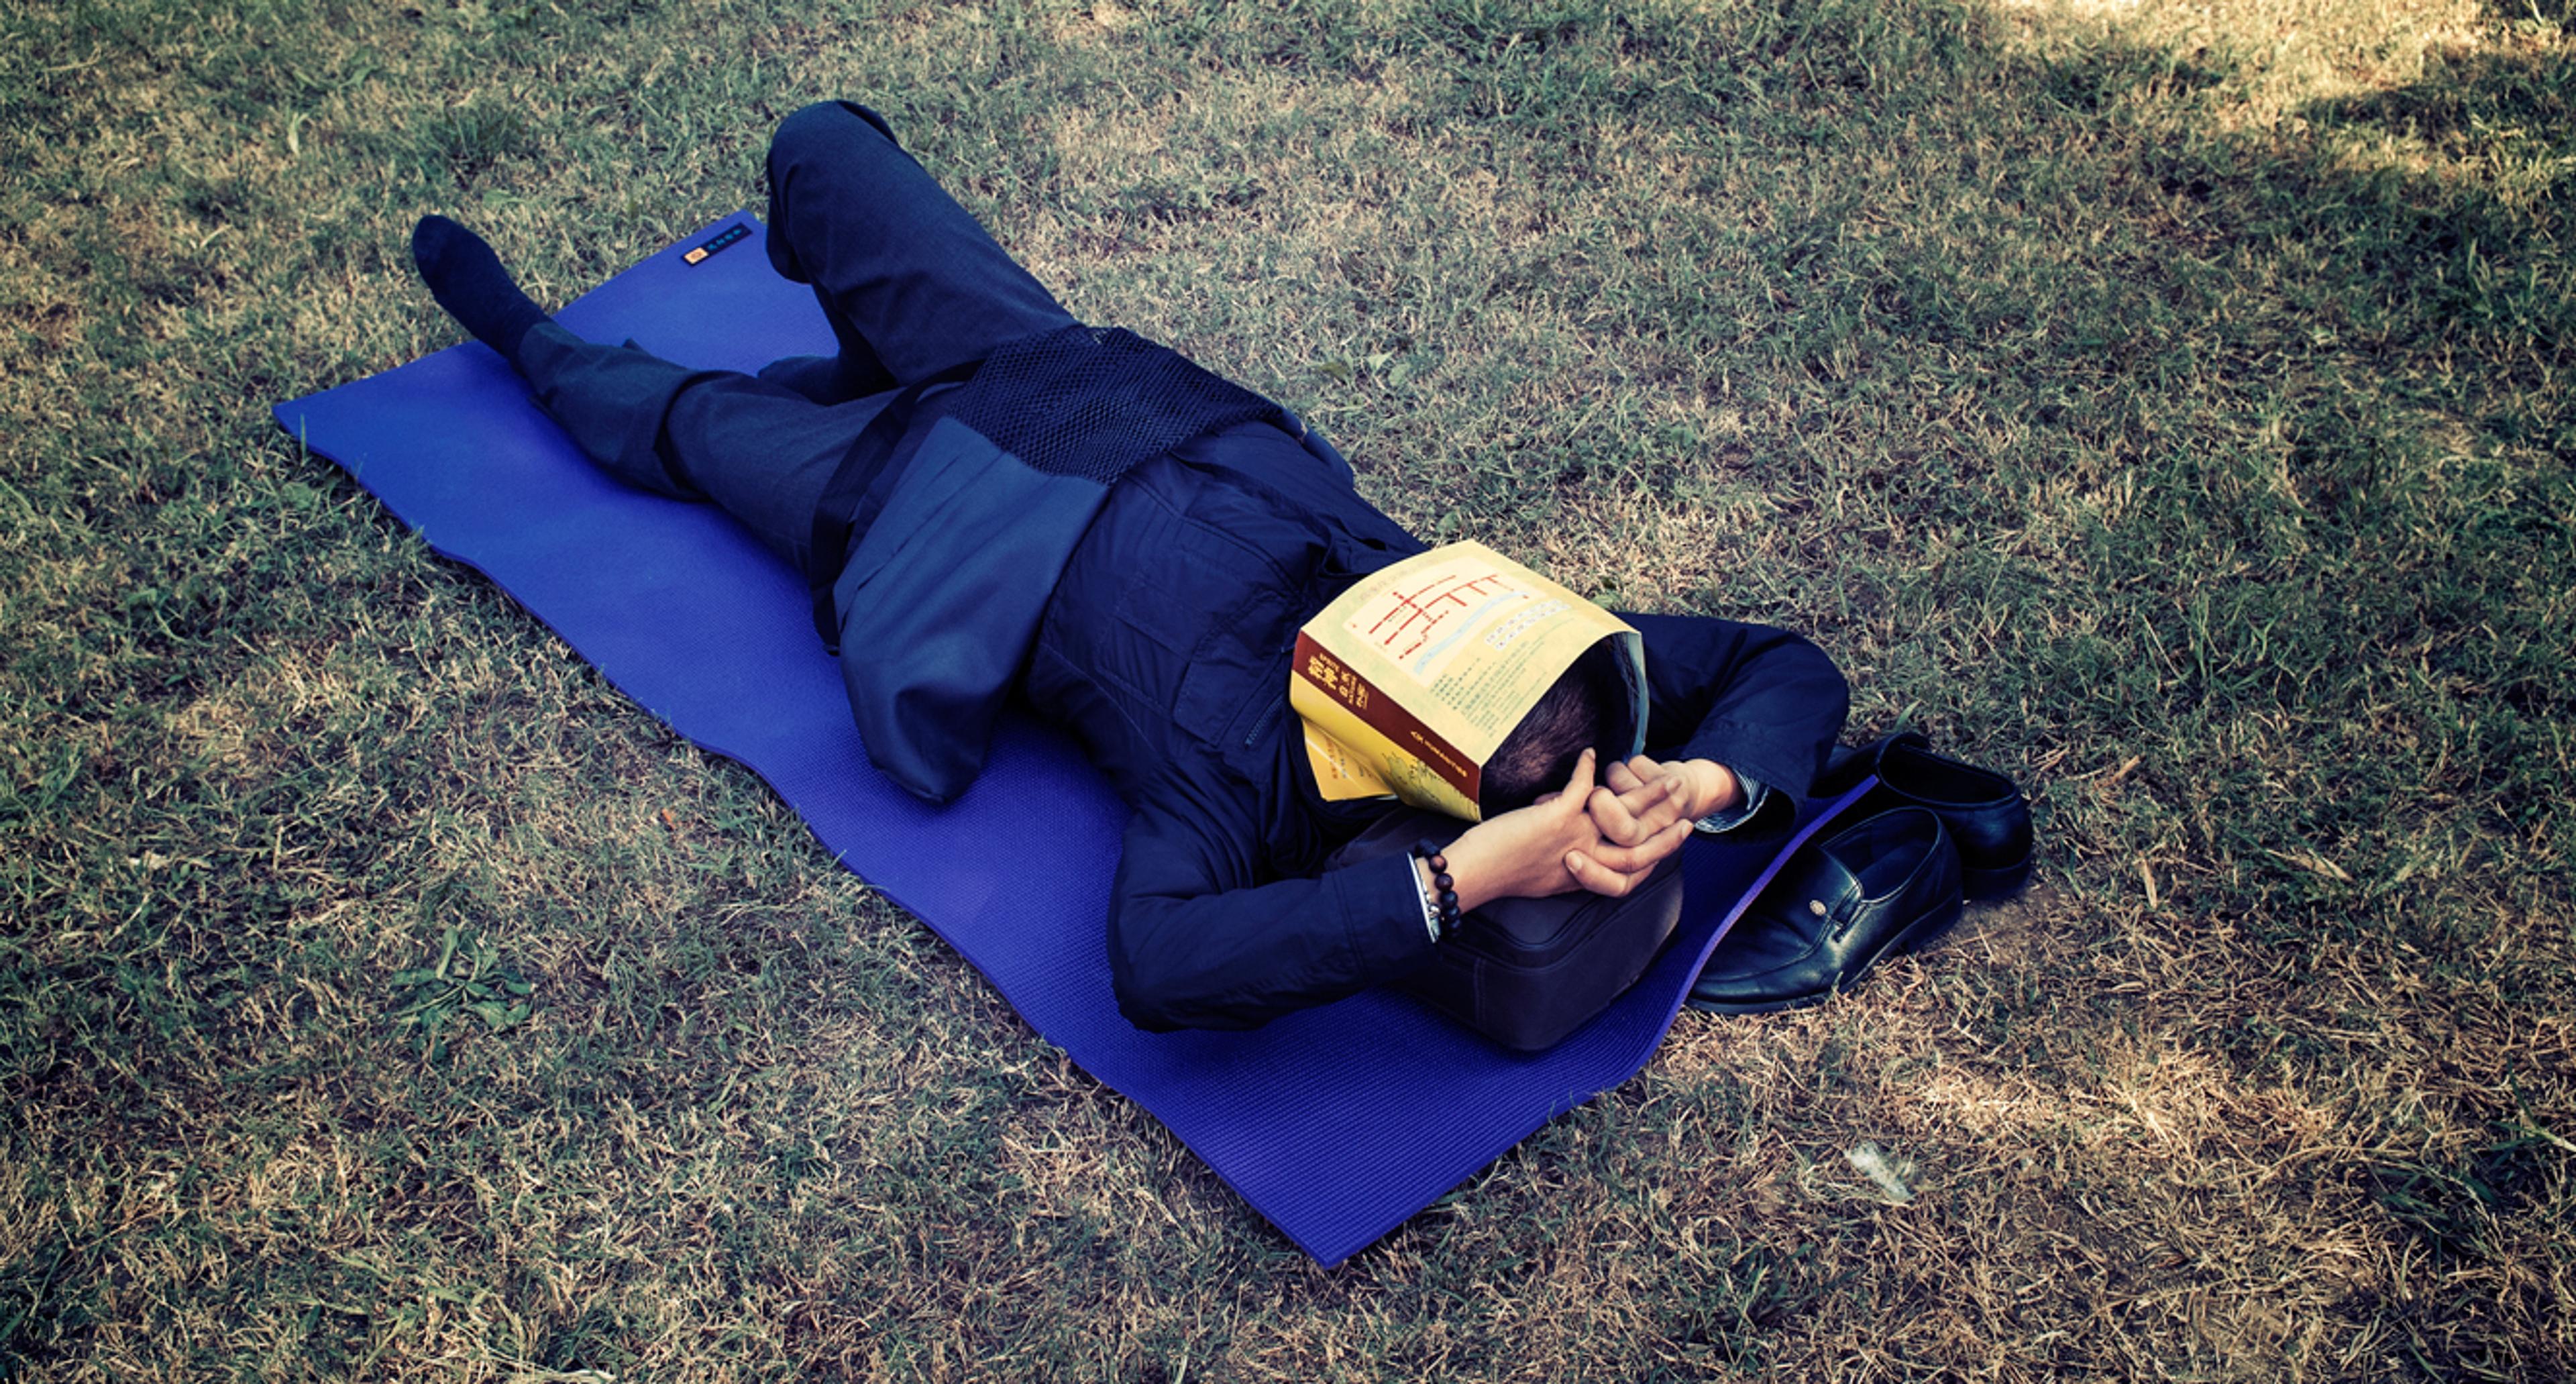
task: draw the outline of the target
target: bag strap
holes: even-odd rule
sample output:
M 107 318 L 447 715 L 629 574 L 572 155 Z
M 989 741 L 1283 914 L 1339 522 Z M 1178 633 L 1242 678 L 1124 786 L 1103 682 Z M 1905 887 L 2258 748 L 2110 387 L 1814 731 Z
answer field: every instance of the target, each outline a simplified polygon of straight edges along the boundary
M 893 450 L 907 430 L 925 394 L 934 387 L 968 381 L 984 362 L 968 361 L 902 388 L 867 424 L 838 463 L 817 504 L 805 575 L 812 596 L 814 623 L 829 652 L 838 654 L 839 631 L 833 607 L 834 590 L 854 534 L 865 532 L 882 510 L 900 473 L 891 464 Z

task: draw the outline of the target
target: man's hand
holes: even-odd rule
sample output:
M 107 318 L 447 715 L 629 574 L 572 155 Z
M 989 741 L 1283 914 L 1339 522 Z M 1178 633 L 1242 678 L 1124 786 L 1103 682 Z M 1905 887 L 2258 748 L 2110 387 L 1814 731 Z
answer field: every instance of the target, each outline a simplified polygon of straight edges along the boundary
M 1634 848 L 1606 839 L 1587 808 L 1596 791 L 1594 754 L 1584 753 L 1566 787 L 1529 806 L 1488 819 L 1460 836 L 1444 850 L 1462 909 L 1471 910 L 1497 897 L 1546 897 L 1582 889 L 1623 896 L 1653 863 L 1677 847 L 1690 828 L 1686 821 Z
M 1643 755 L 1610 765 L 1586 799 L 1587 812 L 1606 845 L 1592 852 L 1576 851 L 1568 860 L 1569 871 L 1580 884 L 1595 893 L 1620 897 L 1642 884 L 1654 867 L 1684 844 L 1698 819 L 1734 805 L 1742 793 L 1731 771 L 1709 760 L 1659 762 Z
M 1492 817 L 1470 828 L 1444 850 L 1462 910 L 1471 910 L 1493 899 L 1507 897 L 1547 897 L 1584 887 L 1570 867 L 1579 852 L 1603 849 L 1604 842 L 1585 805 L 1594 789 L 1594 755 L 1588 750 L 1579 760 L 1567 787 L 1526 807 Z
M 1604 834 L 1624 844 L 1636 844 L 1628 822 L 1643 819 L 1645 794 L 1660 784 L 1668 784 L 1668 800 L 1681 817 L 1693 821 L 1738 806 L 1743 791 L 1731 770 L 1707 759 L 1660 762 L 1642 754 L 1623 762 L 1613 762 L 1601 776 L 1603 786 L 1596 789 L 1589 805 Z
M 1621 898 L 1643 884 L 1654 868 L 1682 846 L 1699 818 L 1734 805 L 1742 793 L 1731 772 L 1709 760 L 1659 762 L 1643 756 L 1612 764 L 1596 783 L 1594 754 L 1585 752 L 1566 788 L 1523 808 L 1491 818 L 1462 834 L 1444 850 L 1463 911 L 1501 897 L 1545 897 L 1580 890 Z

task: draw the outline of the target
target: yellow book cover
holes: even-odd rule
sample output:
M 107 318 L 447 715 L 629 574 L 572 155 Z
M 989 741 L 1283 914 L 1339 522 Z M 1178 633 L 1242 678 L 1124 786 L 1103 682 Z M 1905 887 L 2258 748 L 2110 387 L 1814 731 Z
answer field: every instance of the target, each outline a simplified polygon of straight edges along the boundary
M 1363 577 L 1301 629 L 1291 671 L 1290 702 L 1302 720 L 1310 763 L 1328 801 L 1392 795 L 1408 803 L 1476 822 L 1482 767 L 1557 678 L 1591 647 L 1608 640 L 1634 706 L 1635 752 L 1642 747 L 1646 715 L 1642 637 L 1616 616 L 1523 565 L 1470 540 L 1440 547 Z

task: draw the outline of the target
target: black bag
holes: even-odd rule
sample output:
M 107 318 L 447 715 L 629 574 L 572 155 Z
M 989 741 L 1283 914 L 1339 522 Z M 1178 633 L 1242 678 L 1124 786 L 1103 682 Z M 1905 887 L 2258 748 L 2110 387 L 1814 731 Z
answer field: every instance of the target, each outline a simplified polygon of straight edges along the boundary
M 1639 978 L 1674 932 L 1684 903 L 1679 852 L 1663 861 L 1642 885 L 1621 899 L 1579 892 L 1542 899 L 1505 898 L 1469 912 L 1424 967 L 1395 984 L 1435 1009 L 1508 1048 L 1532 1052 L 1552 1046 L 1605 1008 Z M 1398 808 L 1335 853 L 1327 864 L 1337 867 L 1401 852 L 1420 839 L 1445 844 L 1463 833 L 1470 824 L 1425 810 Z

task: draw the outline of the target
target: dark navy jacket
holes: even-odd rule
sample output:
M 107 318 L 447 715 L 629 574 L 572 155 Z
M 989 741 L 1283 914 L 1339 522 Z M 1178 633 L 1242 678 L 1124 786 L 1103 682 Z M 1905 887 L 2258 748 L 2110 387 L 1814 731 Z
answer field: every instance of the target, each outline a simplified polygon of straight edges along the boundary
M 1039 715 L 1071 730 L 1134 810 L 1116 879 L 1109 935 L 1117 998 L 1127 1018 L 1146 1029 L 1247 1027 L 1399 977 L 1431 954 L 1410 860 L 1401 856 L 1323 872 L 1321 862 L 1383 810 L 1380 803 L 1327 804 L 1319 797 L 1286 696 L 1295 631 L 1358 576 L 1425 547 L 1361 498 L 1339 456 L 1263 422 L 1200 438 L 1130 472 L 1109 496 L 1066 564 L 1046 609 L 1019 690 Z M 1623 614 L 1644 636 L 1650 693 L 1649 754 L 1713 759 L 1761 783 L 1802 792 L 1820 769 L 1846 713 L 1845 681 L 1818 648 L 1792 633 L 1719 619 Z

